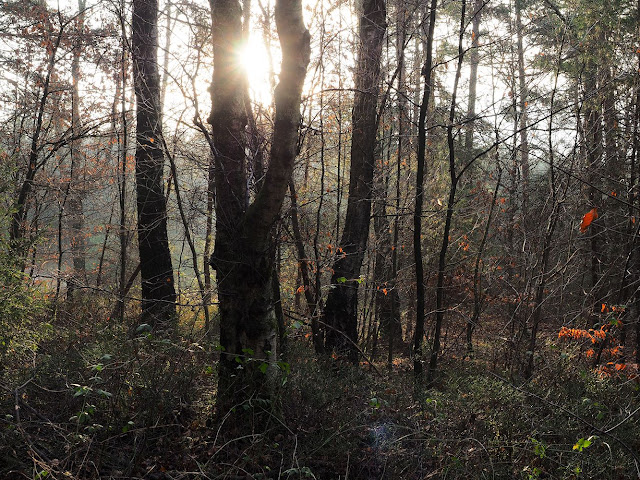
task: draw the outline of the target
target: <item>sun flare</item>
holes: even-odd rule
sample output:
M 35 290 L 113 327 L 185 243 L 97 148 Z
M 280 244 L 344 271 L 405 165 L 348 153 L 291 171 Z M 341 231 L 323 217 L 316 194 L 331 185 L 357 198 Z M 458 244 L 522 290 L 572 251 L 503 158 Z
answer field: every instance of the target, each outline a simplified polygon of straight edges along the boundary
M 262 40 L 257 38 L 250 38 L 247 44 L 242 50 L 239 55 L 239 61 L 242 67 L 245 71 L 248 79 L 250 93 L 254 101 L 266 106 L 271 103 L 273 94 L 271 77 L 273 69 L 267 48 Z

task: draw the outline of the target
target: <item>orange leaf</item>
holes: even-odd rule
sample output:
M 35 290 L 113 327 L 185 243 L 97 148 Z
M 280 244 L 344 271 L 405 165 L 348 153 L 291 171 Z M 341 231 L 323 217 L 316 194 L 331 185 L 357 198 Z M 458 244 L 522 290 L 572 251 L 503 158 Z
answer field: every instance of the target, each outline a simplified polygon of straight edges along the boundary
M 385 288 L 383 288 L 383 292 L 385 296 L 388 294 L 388 290 Z
M 305 289 L 304 285 L 301 285 L 297 288 L 296 293 L 297 294 L 304 293 Z
M 598 218 L 598 215 L 597 208 L 594 208 L 591 210 L 583 216 L 580 228 L 581 233 L 584 233 L 589 226 L 594 220 Z

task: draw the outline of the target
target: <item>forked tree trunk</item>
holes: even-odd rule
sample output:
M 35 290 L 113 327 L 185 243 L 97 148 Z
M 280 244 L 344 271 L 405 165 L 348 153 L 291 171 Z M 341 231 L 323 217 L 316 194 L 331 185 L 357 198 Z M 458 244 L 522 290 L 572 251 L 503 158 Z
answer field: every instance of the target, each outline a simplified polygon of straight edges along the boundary
M 277 0 L 275 15 L 283 56 L 280 82 L 275 91 L 275 119 L 270 164 L 263 183 L 252 205 L 246 206 L 246 148 L 245 128 L 248 122 L 244 101 L 245 75 L 236 67 L 237 49 L 242 37 L 242 12 L 238 0 L 212 0 L 214 61 L 212 92 L 213 107 L 209 121 L 212 125 L 215 150 L 216 216 L 216 241 L 211 263 L 216 270 L 219 297 L 221 358 L 219 363 L 218 412 L 223 414 L 234 405 L 244 402 L 255 396 L 272 397 L 278 375 L 277 323 L 274 302 L 274 276 L 275 250 L 272 235 L 288 186 L 297 149 L 301 94 L 310 54 L 310 36 L 303 23 L 301 0 Z
M 138 237 L 141 268 L 142 296 L 142 321 L 160 329 L 172 327 L 176 316 L 175 304 L 176 298 L 172 265 L 167 232 L 167 219 L 163 180 L 164 156 L 161 137 L 162 133 L 162 117 L 160 99 L 160 81 L 157 58 L 158 42 L 158 30 L 157 21 L 158 11 L 157 0 L 133 0 L 132 34 L 132 50 L 135 94 L 137 102 L 136 159 L 136 175 L 138 222 Z
M 347 211 L 339 249 L 333 264 L 332 287 L 329 293 L 324 313 L 325 321 L 328 327 L 325 345 L 327 350 L 349 355 L 351 361 L 357 361 L 357 316 L 359 275 L 366 249 L 369 232 L 374 164 L 374 149 L 376 142 L 376 119 L 382 46 L 386 28 L 386 8 L 384 0 L 365 0 L 359 26 L 360 42 L 355 77 L 355 96 L 352 117 L 353 131 L 352 135 L 350 179 Z

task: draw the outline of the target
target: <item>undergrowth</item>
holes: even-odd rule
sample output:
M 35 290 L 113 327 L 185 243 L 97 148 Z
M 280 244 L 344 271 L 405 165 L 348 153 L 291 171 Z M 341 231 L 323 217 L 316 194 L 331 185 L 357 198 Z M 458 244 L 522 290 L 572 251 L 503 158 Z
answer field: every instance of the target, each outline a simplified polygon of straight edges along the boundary
M 550 337 L 538 353 L 543 360 L 533 380 L 526 382 L 480 360 L 490 355 L 479 350 L 472 360 L 445 356 L 435 388 L 416 390 L 410 360 L 397 357 L 392 370 L 381 364 L 353 366 L 315 357 L 305 336 L 290 338 L 286 372 L 276 405 L 258 398 L 225 412 L 215 410 L 216 350 L 194 335 L 188 318 L 171 340 L 156 337 L 145 328 L 133 329 L 110 322 L 108 304 L 80 299 L 62 306 L 54 317 L 46 307 L 11 339 L 1 376 L 0 478 L 58 479 L 121 478 L 171 479 L 196 478 L 370 479 L 479 478 L 623 479 L 637 477 L 640 422 L 637 378 L 620 375 L 605 376 L 592 370 L 574 345 L 559 344 Z M 26 355 L 18 346 L 31 344 Z

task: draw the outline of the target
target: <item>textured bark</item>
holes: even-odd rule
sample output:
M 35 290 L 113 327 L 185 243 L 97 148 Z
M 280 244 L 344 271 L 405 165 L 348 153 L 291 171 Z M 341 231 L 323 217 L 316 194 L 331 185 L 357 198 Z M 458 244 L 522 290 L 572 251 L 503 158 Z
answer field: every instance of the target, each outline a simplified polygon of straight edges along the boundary
M 276 6 L 276 23 L 283 54 L 280 82 L 275 91 L 276 110 L 270 164 L 264 181 L 251 206 L 246 205 L 246 148 L 245 128 L 248 122 L 244 100 L 244 87 L 246 80 L 242 71 L 236 67 L 236 50 L 242 39 L 242 12 L 238 0 L 217 0 L 212 2 L 213 14 L 214 72 L 212 90 L 213 109 L 209 120 L 212 125 L 215 150 L 216 216 L 216 243 L 210 264 L 216 269 L 221 324 L 220 340 L 223 351 L 219 365 L 218 408 L 223 415 L 229 407 L 257 396 L 272 397 L 278 376 L 277 321 L 275 309 L 275 292 L 273 227 L 277 220 L 286 192 L 296 156 L 302 87 L 310 55 L 310 36 L 303 23 L 301 0 L 278 0 Z
M 158 42 L 157 9 L 157 0 L 134 0 L 133 5 L 132 32 L 132 51 L 135 93 L 137 102 L 136 121 L 136 180 L 138 219 L 138 237 L 141 268 L 142 296 L 142 320 L 155 327 L 170 329 L 176 318 L 175 305 L 176 297 L 172 265 L 167 233 L 166 199 L 164 193 L 163 179 L 164 157 L 161 138 L 162 132 L 160 93 L 160 81 L 157 58 Z
M 328 330 L 326 334 L 326 348 L 341 354 L 349 354 L 351 360 L 356 361 L 358 287 L 360 270 L 366 249 L 370 222 L 374 159 L 374 149 L 376 142 L 376 111 L 378 96 L 382 45 L 386 28 L 386 8 L 384 0 L 365 0 L 359 26 L 360 42 L 355 77 L 355 95 L 352 116 L 352 126 L 351 166 L 347 210 L 339 251 L 334 261 L 330 292 L 328 296 L 324 314 Z

